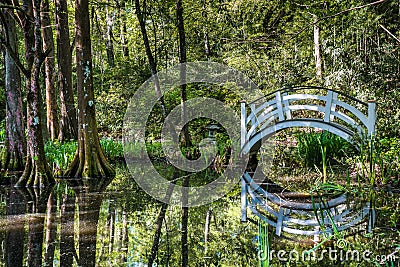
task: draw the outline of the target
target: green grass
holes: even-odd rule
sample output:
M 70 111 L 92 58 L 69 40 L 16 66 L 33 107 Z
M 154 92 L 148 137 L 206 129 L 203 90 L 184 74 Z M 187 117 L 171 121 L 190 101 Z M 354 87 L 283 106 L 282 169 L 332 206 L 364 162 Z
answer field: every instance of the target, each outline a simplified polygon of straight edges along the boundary
M 57 141 L 53 142 L 48 140 L 45 145 L 45 150 L 46 158 L 48 162 L 53 169 L 53 173 L 59 174 L 61 171 L 66 170 L 73 159 L 77 148 L 77 141 L 70 141 L 61 143 Z M 101 139 L 100 143 L 106 157 L 110 162 L 114 162 L 124 157 L 123 151 L 123 147 L 121 142 L 110 139 Z
M 324 166 L 326 170 L 326 163 L 338 163 L 348 156 L 348 154 L 354 152 L 355 148 L 351 144 L 345 140 L 327 131 L 321 132 L 300 132 L 295 135 L 297 142 L 297 155 L 301 160 L 305 167 L 311 167 L 315 166 L 320 167 Z
M 45 150 L 46 158 L 48 162 L 53 169 L 53 172 L 58 173 L 62 170 L 66 170 L 68 166 L 72 161 L 76 151 L 77 147 L 77 142 L 73 141 L 63 142 L 64 143 L 56 142 L 52 142 L 50 141 L 45 143 Z

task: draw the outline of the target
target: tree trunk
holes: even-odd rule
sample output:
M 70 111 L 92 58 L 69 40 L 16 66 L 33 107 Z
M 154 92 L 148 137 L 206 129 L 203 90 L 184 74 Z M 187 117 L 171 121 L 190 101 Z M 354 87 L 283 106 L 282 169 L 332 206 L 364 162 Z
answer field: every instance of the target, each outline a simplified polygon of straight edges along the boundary
M 56 242 L 57 226 L 55 221 L 57 210 L 57 202 L 55 197 L 54 192 L 51 192 L 48 198 L 47 207 L 46 219 L 45 238 L 45 245 L 44 262 L 46 266 L 53 266 L 54 254 L 55 252 Z
M 109 208 L 107 220 L 107 229 L 109 232 L 109 241 L 108 245 L 109 247 L 108 254 L 111 255 L 113 250 L 114 243 L 115 237 L 115 214 L 116 216 L 115 208 L 113 202 L 110 201 L 109 206 Z
M 174 184 L 170 184 L 166 193 L 165 200 L 162 204 L 161 207 L 159 214 L 156 221 L 155 229 L 155 233 L 153 238 L 153 242 L 151 252 L 148 261 L 148 266 L 152 266 L 157 254 L 161 235 L 162 227 L 163 222 L 165 217 L 168 206 L 167 202 L 168 203 L 171 196 L 173 192 Z
M 122 252 L 121 253 L 121 262 L 125 263 L 126 261 L 127 263 L 128 253 L 128 246 L 129 242 L 128 229 L 128 218 L 127 214 L 125 210 L 123 210 L 122 213 L 122 227 L 120 235 L 120 248 Z
M 181 0 L 177 0 L 176 5 L 177 26 L 178 30 L 179 40 L 179 58 L 181 64 L 186 63 L 186 45 L 185 34 L 183 14 L 183 6 Z M 186 113 L 185 109 L 187 97 L 186 92 L 186 64 L 181 66 L 180 74 L 181 86 L 180 85 L 181 91 L 181 113 L 182 119 L 181 117 L 182 122 L 186 122 Z M 191 143 L 188 126 L 185 124 L 182 130 L 182 134 L 181 145 L 184 147 L 190 147 Z
M 98 193 L 91 193 L 82 191 L 77 193 L 77 197 L 79 201 L 79 266 L 95 266 L 96 252 L 97 228 L 101 203 L 102 201 L 102 195 Z
M 25 189 L 27 195 L 31 199 L 29 199 L 31 210 L 27 211 L 31 214 L 28 214 L 28 236 L 27 245 L 28 249 L 27 258 L 27 266 L 42 266 L 42 254 L 43 244 L 44 217 L 36 214 L 43 214 L 46 212 L 47 202 L 52 188 L 49 187 L 44 190 L 38 188 L 30 189 Z
M 33 9 L 29 0 L 24 0 L 24 6 L 28 9 L 26 14 L 32 14 L 29 9 L 33 10 L 34 28 L 31 22 L 31 18 L 25 16 L 24 27 L 24 37 L 26 53 L 26 60 L 28 68 L 29 76 L 27 80 L 27 117 L 28 139 L 28 147 L 27 149 L 28 155 L 23 174 L 16 184 L 16 186 L 30 186 L 39 187 L 49 185 L 55 182 L 46 160 L 44 151 L 44 147 L 42 135 L 42 124 L 40 121 L 42 110 L 40 83 L 39 77 L 40 75 L 40 69 L 45 57 L 42 51 L 41 26 L 40 17 L 40 0 L 33 0 Z
M 144 19 L 139 0 L 135 0 L 136 14 L 138 18 L 142 35 L 143 40 L 145 48 L 146 55 L 150 66 L 151 74 L 153 75 L 155 84 L 155 88 L 156 94 L 159 100 L 160 108 L 161 106 L 162 116 L 165 121 L 166 115 L 166 110 L 165 106 L 164 99 L 161 92 L 159 83 L 158 76 L 154 76 L 157 74 L 157 68 L 155 60 L 150 47 L 150 43 L 149 41 Z M 143 11 L 146 7 L 144 2 Z
M 318 23 L 318 18 L 315 14 L 314 16 L 314 22 L 313 26 L 314 30 L 314 51 L 316 70 L 316 74 L 317 78 L 321 80 L 322 78 L 322 60 L 320 44 L 320 29 Z
M 204 0 L 202 1 L 202 5 L 203 11 L 202 9 L 203 24 L 204 25 L 203 28 L 204 44 L 206 59 L 208 60 L 210 57 L 210 53 L 211 53 L 209 44 L 209 40 L 208 31 L 206 25 L 208 25 L 207 10 L 206 0 Z
M 112 30 L 113 30 L 114 21 L 113 14 L 111 14 L 110 8 L 108 5 L 106 8 L 106 15 L 107 33 L 106 50 L 107 54 L 108 64 L 110 67 L 114 67 L 114 51 L 113 38 L 113 34 Z
M 189 212 L 189 208 L 187 207 L 188 201 L 188 194 L 189 180 L 188 176 L 185 176 L 183 180 L 182 187 L 182 222 L 181 246 L 182 260 L 182 265 L 180 266 L 184 267 L 189 266 L 188 257 L 188 226 Z
M 15 21 L 9 13 L 12 10 L 3 9 L 2 14 L 4 18 L 4 27 L 5 35 L 7 38 L 8 49 L 4 50 L 5 82 L 6 106 L 6 134 L 4 154 L 0 160 L 3 164 L 2 169 L 7 170 L 22 171 L 24 168 L 24 161 L 26 153 L 26 148 L 25 131 L 23 111 L 21 85 L 21 79 L 20 72 L 15 62 L 10 53 L 14 53 L 18 57 L 18 45 Z
M 75 196 L 70 196 L 67 194 L 62 194 L 61 215 L 61 219 L 60 242 L 60 264 L 63 266 L 68 267 L 73 265 L 73 258 L 75 254 L 74 229 L 75 200 Z
M 128 42 L 126 38 L 127 32 L 126 23 L 126 19 L 125 0 L 121 0 L 121 5 L 119 9 L 120 13 L 120 30 L 121 42 L 122 46 L 123 56 L 127 58 L 129 57 L 129 52 L 128 45 L 127 47 Z
M 18 217 L 17 215 L 21 215 L 26 213 L 26 200 L 23 194 L 20 193 L 19 190 L 11 188 L 7 193 L 6 202 L 6 206 L 7 222 L 9 227 L 7 229 L 5 246 L 6 254 L 6 266 L 12 267 L 13 266 L 23 266 L 24 248 L 25 224 L 25 220 L 17 219 L 13 218 L 13 216 Z
M 68 15 L 67 0 L 55 0 L 55 7 L 57 49 L 58 79 L 58 86 L 60 94 L 60 105 L 61 113 L 60 122 L 59 141 L 63 141 L 71 139 L 77 140 L 77 132 L 78 130 L 76 112 L 74 101 L 72 78 L 72 55 L 70 47 L 70 41 L 68 19 Z
M 75 5 L 76 47 L 77 81 L 78 103 L 78 147 L 73 160 L 69 168 L 66 173 L 67 176 L 76 177 L 89 177 L 94 178 L 115 176 L 115 172 L 107 161 L 100 146 L 95 115 L 95 108 L 93 84 L 92 71 L 91 42 L 90 35 L 90 26 L 88 0 L 76 0 Z
M 209 233 L 211 218 L 211 209 L 207 209 L 205 222 L 204 233 L 204 256 L 207 257 L 208 249 L 208 241 Z
M 189 208 L 187 207 L 188 199 L 189 175 L 185 175 L 183 179 L 182 186 L 182 232 L 181 239 L 182 267 L 185 267 L 189 265 L 188 258 L 188 228 Z M 189 131 L 187 124 L 183 125 L 186 121 L 186 112 L 185 107 L 187 98 L 186 93 L 186 65 L 181 65 L 180 73 L 181 103 L 181 119 L 183 127 L 182 132 L 181 146 L 185 147 L 189 147 L 191 143 Z M 180 63 L 182 64 L 186 63 L 186 45 L 184 24 L 182 0 L 176 0 L 176 10 L 177 24 L 179 39 L 179 53 Z
M 140 6 L 140 0 L 135 0 L 136 13 L 139 23 L 141 31 L 146 54 L 149 64 L 151 72 L 154 78 L 155 86 L 155 91 L 158 98 L 161 109 L 161 114 L 164 121 L 167 115 L 163 96 L 162 95 L 157 74 L 157 68 L 155 60 L 151 50 L 150 44 L 145 24 L 145 21 L 142 10 Z M 155 259 L 158 251 L 162 228 L 162 226 L 168 206 L 167 202 L 168 202 L 173 191 L 173 186 L 171 185 L 166 193 L 166 200 L 161 206 L 159 214 L 156 221 L 155 228 L 155 232 L 153 238 L 153 242 L 151 252 L 148 259 L 148 266 L 152 266 Z M 147 9 L 146 8 L 144 0 L 143 6 L 143 10 Z M 174 129 L 170 129 L 171 132 Z
M 41 10 L 42 18 L 41 22 L 42 26 L 43 48 L 44 51 L 50 51 L 44 62 L 45 68 L 45 81 L 46 89 L 47 127 L 50 137 L 50 139 L 54 141 L 58 138 L 59 129 L 58 110 L 56 94 L 54 83 L 55 78 L 54 71 L 55 64 L 54 55 L 54 48 L 53 33 L 50 19 L 49 0 L 43 0 L 42 5 L 42 12 Z

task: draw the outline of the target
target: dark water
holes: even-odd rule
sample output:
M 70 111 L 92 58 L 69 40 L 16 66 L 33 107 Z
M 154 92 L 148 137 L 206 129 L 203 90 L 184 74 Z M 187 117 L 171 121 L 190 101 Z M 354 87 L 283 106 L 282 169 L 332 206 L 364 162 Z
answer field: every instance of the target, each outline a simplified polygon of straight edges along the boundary
M 0 266 L 144 266 L 150 253 L 153 239 L 155 223 L 161 206 L 138 188 L 136 184 L 124 170 L 120 170 L 114 181 L 103 181 L 89 180 L 78 186 L 71 182 L 61 182 L 50 189 L 0 188 L 0 239 L 1 243 Z M 257 251 L 257 225 L 253 223 L 240 223 L 239 187 L 226 197 L 207 206 L 196 207 L 189 210 L 189 258 L 190 266 L 258 266 Z M 389 254 L 395 252 L 396 244 L 400 244 L 399 216 L 400 208 L 398 195 L 382 195 L 376 194 L 377 219 L 376 228 L 372 233 L 366 233 L 362 226 L 356 227 L 346 234 L 346 239 L 351 247 L 361 250 L 369 249 L 376 254 Z M 181 208 L 170 205 L 164 221 L 159 250 L 156 260 L 156 266 L 180 266 Z M 291 240 L 271 235 L 271 249 L 283 249 L 290 252 L 293 248 L 312 249 L 315 245 L 310 238 Z M 341 262 L 324 259 L 319 262 L 281 262 L 274 259 L 274 266 L 358 266 L 348 262 Z M 371 262 L 361 262 L 359 266 L 379 266 Z

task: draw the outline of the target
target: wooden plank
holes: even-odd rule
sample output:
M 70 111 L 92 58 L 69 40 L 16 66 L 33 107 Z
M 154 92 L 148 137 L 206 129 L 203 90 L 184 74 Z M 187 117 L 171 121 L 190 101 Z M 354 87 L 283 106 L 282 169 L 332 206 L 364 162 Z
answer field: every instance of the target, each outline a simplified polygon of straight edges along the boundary
M 293 110 L 305 110 L 318 111 L 322 113 L 326 112 L 325 111 L 325 107 L 318 105 L 309 104 L 309 105 L 304 104 L 298 105 L 292 105 L 288 107 L 288 109 Z
M 257 127 L 261 124 L 263 124 L 264 128 L 266 126 L 275 119 L 278 112 L 279 111 L 275 110 L 273 111 L 262 115 L 257 118 L 256 124 L 252 125 L 252 126 L 248 132 L 246 137 L 248 141 L 256 132 L 256 127 Z M 262 130 L 260 126 L 259 132 L 260 131 Z M 269 120 L 270 119 L 272 120 Z
M 360 111 L 356 108 L 347 103 L 346 103 L 342 101 L 333 99 L 332 102 L 332 103 L 342 107 L 346 109 L 356 116 L 367 128 L 368 126 L 368 119 L 366 115 L 365 115 Z
M 307 100 L 305 99 L 314 100 L 320 100 L 325 102 L 326 100 L 326 96 L 317 95 L 309 94 L 291 94 L 286 96 L 285 95 L 284 99 L 290 101 Z
M 260 105 L 256 108 L 255 113 L 257 114 L 264 109 L 269 107 L 271 106 L 275 106 L 276 108 L 276 98 L 274 98 Z

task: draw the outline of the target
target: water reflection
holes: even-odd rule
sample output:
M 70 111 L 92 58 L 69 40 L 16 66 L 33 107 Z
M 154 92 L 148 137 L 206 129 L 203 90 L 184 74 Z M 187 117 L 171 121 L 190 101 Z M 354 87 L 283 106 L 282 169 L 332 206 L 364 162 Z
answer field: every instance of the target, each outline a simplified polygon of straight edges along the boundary
M 145 266 L 151 251 L 155 226 L 160 209 L 160 205 L 139 188 L 130 176 L 121 171 L 122 175 L 117 175 L 112 184 L 107 186 L 108 182 L 97 184 L 90 179 L 81 184 L 63 182 L 48 190 L 35 190 L 7 188 L 0 188 L 0 240 L 2 247 L 0 254 L 0 266 Z M 257 224 L 240 222 L 240 196 L 239 189 L 235 192 L 211 205 L 191 208 L 189 212 L 189 248 L 190 266 L 257 266 Z M 344 232 L 345 237 L 353 235 L 348 244 L 359 249 L 370 249 L 376 255 L 393 253 L 393 244 L 399 244 L 399 229 L 395 228 L 399 221 L 399 200 L 398 195 L 391 196 L 377 191 L 373 198 L 376 202 L 378 211 L 376 228 L 366 236 L 364 227 L 354 227 Z M 155 266 L 181 266 L 181 208 L 169 205 L 163 224 L 158 253 L 155 262 Z M 304 246 L 305 251 L 315 246 L 312 237 L 305 239 L 299 239 L 297 244 L 293 244 L 293 240 L 275 236 L 272 228 L 271 236 L 271 249 L 290 251 L 297 246 Z M 333 266 L 332 262 L 327 259 L 317 264 L 321 266 Z M 296 263 L 296 266 L 309 266 L 309 262 Z M 363 208 L 357 205 L 356 209 Z M 354 197 L 351 201 L 357 201 Z
M 1 188 L 0 195 L 3 205 L 1 212 L 3 216 L 0 220 L 0 229 L 3 248 L 3 265 L 8 266 L 73 266 L 74 260 L 80 266 L 96 266 L 96 244 L 99 215 L 105 189 L 109 182 L 102 180 L 96 182 L 92 179 L 83 182 L 82 184 L 72 183 L 67 184 L 63 183 L 51 188 Z

